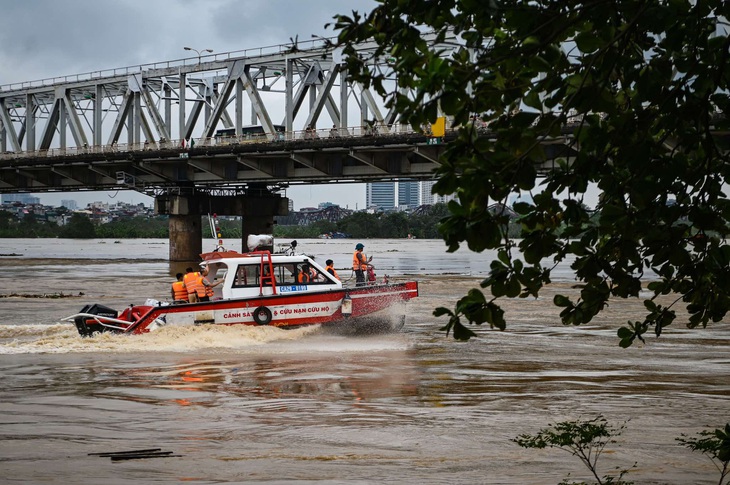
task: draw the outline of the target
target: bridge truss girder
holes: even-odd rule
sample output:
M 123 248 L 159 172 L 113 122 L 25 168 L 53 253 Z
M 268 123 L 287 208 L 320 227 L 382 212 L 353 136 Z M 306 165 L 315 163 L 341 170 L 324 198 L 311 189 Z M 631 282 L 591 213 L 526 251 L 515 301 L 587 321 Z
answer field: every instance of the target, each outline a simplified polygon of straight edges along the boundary
M 336 127 L 341 134 L 355 133 L 369 115 L 382 125 L 380 133 L 390 132 L 384 124 L 396 121 L 391 115 L 382 116 L 378 100 L 368 89 L 348 82 L 337 52 L 314 41 L 299 45 L 221 54 L 0 87 L 0 190 L 104 190 L 117 183 L 114 172 L 130 173 L 136 182 L 135 188 L 181 184 L 224 185 L 260 182 L 330 181 L 348 177 L 393 176 L 411 172 L 409 158 L 393 162 L 404 153 L 384 154 L 385 149 L 317 151 L 265 150 L 258 154 L 244 150 L 211 150 L 219 143 L 215 135 L 221 128 L 232 128 L 240 141 L 247 123 L 261 126 L 268 142 L 282 137 L 280 125 L 286 128 L 283 137 L 291 141 L 303 136 L 294 132 L 309 127 Z M 362 53 L 367 56 L 371 47 L 362 45 Z M 429 160 L 414 166 L 434 166 Z M 377 69 L 388 70 L 386 61 Z
M 238 136 L 248 120 L 263 127 L 266 134 L 272 139 L 276 133 L 275 119 L 290 130 L 320 123 L 321 128 L 335 125 L 341 128 L 359 127 L 362 116 L 352 122 L 344 117 L 349 111 L 346 104 L 361 104 L 377 114 L 377 103 L 372 94 L 361 86 L 346 85 L 341 64 L 334 61 L 332 49 L 313 45 L 307 49 L 280 45 L 275 52 L 254 55 L 227 53 L 202 57 L 197 64 L 187 59 L 76 76 L 75 80 L 64 78 L 58 82 L 54 80 L 0 86 L 0 142 L 2 151 L 17 154 L 41 150 L 79 148 L 87 146 L 156 144 L 193 138 L 212 138 L 218 129 L 234 127 Z M 358 91 L 365 102 L 353 99 Z M 74 145 L 67 143 L 67 133 L 72 136 Z M 386 121 L 382 116 L 376 116 L 380 122 Z M 36 139 L 36 130 L 42 135 Z
M 110 150 L 100 153 L 80 150 L 70 154 L 6 160 L 0 167 L 0 192 L 20 191 L 133 189 L 150 195 L 179 187 L 195 187 L 212 189 L 219 187 L 244 187 L 250 184 L 285 185 L 300 183 L 330 183 L 340 181 L 361 181 L 406 178 L 413 179 L 430 179 L 438 165 L 437 158 L 446 145 L 428 145 L 428 138 L 423 135 L 388 136 L 339 139 L 301 140 L 206 146 L 184 149 L 175 147 L 166 149 L 154 148 L 129 153 Z M 424 151 L 429 152 L 428 158 L 422 155 Z

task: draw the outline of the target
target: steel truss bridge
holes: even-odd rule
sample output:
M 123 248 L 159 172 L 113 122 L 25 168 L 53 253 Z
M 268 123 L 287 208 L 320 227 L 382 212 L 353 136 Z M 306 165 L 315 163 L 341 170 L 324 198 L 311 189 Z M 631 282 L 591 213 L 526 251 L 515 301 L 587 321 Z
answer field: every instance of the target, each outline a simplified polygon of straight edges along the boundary
M 349 82 L 339 52 L 321 39 L 302 43 L 210 55 L 0 86 L 0 193 L 130 189 L 154 195 L 196 190 L 209 191 L 302 183 L 430 178 L 444 147 L 398 123 L 394 111 L 385 112 L 382 99 L 360 84 Z M 388 72 L 387 60 L 375 61 L 374 68 Z M 368 56 L 372 46 L 360 46 L 361 55 Z
M 249 186 L 275 188 L 297 183 L 322 183 L 431 178 L 444 145 L 399 123 L 393 110 L 385 112 L 383 101 L 362 85 L 348 81 L 339 50 L 329 47 L 325 39 L 210 55 L 0 86 L 0 193 L 132 189 L 155 196 L 185 192 L 246 191 Z M 388 59 L 373 59 L 372 68 L 390 74 Z M 361 55 L 372 57 L 372 46 L 363 43 L 358 49 Z M 458 45 L 452 38 L 440 47 L 447 53 Z M 395 89 L 397 79 L 389 74 L 390 89 Z

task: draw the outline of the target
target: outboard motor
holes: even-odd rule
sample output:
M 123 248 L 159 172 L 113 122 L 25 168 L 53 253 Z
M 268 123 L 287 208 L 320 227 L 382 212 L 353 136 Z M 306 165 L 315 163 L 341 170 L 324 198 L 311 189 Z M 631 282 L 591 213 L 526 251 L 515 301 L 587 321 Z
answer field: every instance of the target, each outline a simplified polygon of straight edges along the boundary
M 108 328 L 89 318 L 84 316 L 77 316 L 74 320 L 77 329 L 82 337 L 90 336 L 97 332 L 103 332 L 108 330 Z M 115 310 L 99 304 L 85 305 L 80 313 L 96 315 L 103 317 L 117 318 L 118 312 Z

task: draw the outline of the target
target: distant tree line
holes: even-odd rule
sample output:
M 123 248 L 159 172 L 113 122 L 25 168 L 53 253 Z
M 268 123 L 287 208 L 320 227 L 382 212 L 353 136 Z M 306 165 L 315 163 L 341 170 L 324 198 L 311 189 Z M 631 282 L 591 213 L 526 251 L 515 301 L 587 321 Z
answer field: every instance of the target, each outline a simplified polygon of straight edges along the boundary
M 274 225 L 274 236 L 288 238 L 315 238 L 323 234 L 343 233 L 355 238 L 404 238 L 410 236 L 421 239 L 431 239 L 440 237 L 438 230 L 439 222 L 449 214 L 446 204 L 440 203 L 414 214 L 402 212 L 376 213 L 356 212 L 337 222 L 319 221 L 304 226 Z M 98 238 L 124 239 L 131 238 L 169 238 L 168 218 L 164 216 L 146 218 L 138 217 L 119 220 L 104 224 L 94 224 L 86 214 L 73 213 L 66 225 L 61 226 L 38 219 L 34 214 L 26 214 L 20 221 L 7 211 L 0 211 L 0 238 L 77 238 L 81 239 Z M 224 238 L 240 238 L 242 234 L 241 222 L 232 220 L 219 220 L 219 227 Z M 207 218 L 201 220 L 203 238 L 213 238 Z M 519 223 L 509 223 L 509 230 L 513 237 L 519 236 Z
M 403 238 L 409 235 L 419 238 L 439 238 L 437 227 L 440 220 L 447 215 L 448 210 L 445 204 L 437 204 L 417 214 L 408 214 L 404 212 L 378 213 L 357 212 L 337 222 L 319 221 L 303 226 L 274 225 L 274 235 L 278 237 L 305 238 L 314 238 L 322 234 L 328 234 L 337 232 L 344 233 L 356 238 Z M 0 237 L 9 238 L 169 238 L 168 218 L 164 216 L 123 219 L 104 224 L 94 224 L 86 214 L 73 213 L 66 225 L 60 226 L 40 219 L 32 213 L 25 215 L 22 219 L 18 219 L 10 212 L 0 210 Z M 242 236 L 241 221 L 219 220 L 219 226 L 224 238 L 238 238 Z M 213 237 L 207 219 L 201 221 L 204 239 Z
M 161 216 L 150 218 L 139 217 L 119 220 L 100 225 L 94 224 L 86 214 L 73 213 L 67 223 L 62 226 L 40 219 L 33 213 L 26 214 L 22 219 L 18 219 L 11 213 L 7 211 L 0 211 L 0 238 L 71 238 L 76 239 L 109 238 L 121 239 L 126 238 L 167 238 L 169 234 L 167 216 Z
M 355 238 L 404 238 L 410 235 L 417 238 L 439 238 L 437 227 L 440 220 L 448 214 L 446 204 L 440 203 L 416 214 L 410 214 L 403 212 L 373 213 L 357 212 L 345 217 L 338 222 L 320 221 L 304 226 L 293 226 L 275 225 L 274 235 L 279 237 L 296 238 L 314 238 L 322 234 L 343 233 Z

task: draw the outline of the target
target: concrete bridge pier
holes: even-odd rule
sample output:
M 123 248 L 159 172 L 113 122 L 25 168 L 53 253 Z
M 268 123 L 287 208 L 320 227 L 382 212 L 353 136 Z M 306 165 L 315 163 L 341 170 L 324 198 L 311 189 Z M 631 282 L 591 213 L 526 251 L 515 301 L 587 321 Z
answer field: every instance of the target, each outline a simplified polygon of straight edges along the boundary
M 197 197 L 169 196 L 160 196 L 155 198 L 155 213 L 169 216 L 169 255 L 170 271 L 173 275 L 178 272 L 184 273 L 186 267 L 194 267 L 199 264 L 202 251 L 202 235 L 201 214 Z
M 202 239 L 201 214 L 174 215 L 169 215 L 169 256 L 171 265 L 173 264 L 188 267 L 191 263 L 196 265 L 200 258 L 198 256 L 202 251 Z
M 169 216 L 169 258 L 171 274 L 184 271 L 187 266 L 197 267 L 201 260 L 199 255 L 203 252 L 201 216 L 205 214 L 232 215 L 242 215 L 242 251 L 248 251 L 247 244 L 248 236 L 252 234 L 273 234 L 274 216 L 288 214 L 288 199 L 278 194 L 271 193 L 266 190 L 260 190 L 253 194 L 233 196 L 212 196 L 205 194 L 199 194 L 187 196 L 175 195 L 163 195 L 155 198 L 155 213 Z M 204 251 L 214 250 L 212 245 Z
M 278 215 L 288 215 L 288 199 L 275 194 L 268 193 L 254 196 L 249 196 L 239 199 L 241 205 L 239 214 L 242 214 L 242 249 L 244 252 L 248 251 L 247 243 L 248 235 L 273 234 L 274 217 Z M 273 251 L 273 247 L 268 249 Z

